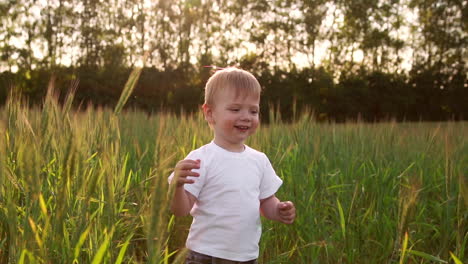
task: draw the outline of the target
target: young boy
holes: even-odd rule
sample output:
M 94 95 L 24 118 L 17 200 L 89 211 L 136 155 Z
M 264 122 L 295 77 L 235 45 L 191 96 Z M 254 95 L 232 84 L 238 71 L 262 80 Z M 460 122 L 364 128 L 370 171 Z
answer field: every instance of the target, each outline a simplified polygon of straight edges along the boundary
M 245 145 L 244 141 L 255 132 L 259 123 L 259 107 L 261 87 L 255 77 L 246 71 L 234 68 L 228 68 L 216 72 L 208 81 L 205 88 L 205 101 L 203 108 L 205 118 L 214 132 L 214 138 L 212 142 L 193 151 L 183 160 L 178 162 L 169 179 L 172 184 L 176 184 L 171 210 L 177 216 L 184 216 L 191 213 L 193 220 L 186 243 L 189 252 L 186 260 L 186 264 L 217 263 L 257 263 L 259 252 L 258 244 L 261 234 L 260 213 L 267 218 L 289 224 L 293 223 L 295 216 L 295 208 L 292 202 L 280 202 L 275 194 L 282 182 L 275 172 L 266 155 Z

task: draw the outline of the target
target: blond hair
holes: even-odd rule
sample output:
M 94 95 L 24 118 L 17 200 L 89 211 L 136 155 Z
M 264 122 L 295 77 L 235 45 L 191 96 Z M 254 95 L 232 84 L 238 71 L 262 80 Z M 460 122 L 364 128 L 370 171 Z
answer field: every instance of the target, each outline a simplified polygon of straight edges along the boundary
M 232 89 L 235 93 L 236 97 L 240 95 L 250 96 L 251 95 L 260 97 L 261 87 L 257 79 L 250 73 L 244 70 L 233 67 L 229 67 L 218 71 L 208 79 L 205 88 L 205 104 L 210 105 L 214 105 L 215 95 L 221 91 L 228 89 Z

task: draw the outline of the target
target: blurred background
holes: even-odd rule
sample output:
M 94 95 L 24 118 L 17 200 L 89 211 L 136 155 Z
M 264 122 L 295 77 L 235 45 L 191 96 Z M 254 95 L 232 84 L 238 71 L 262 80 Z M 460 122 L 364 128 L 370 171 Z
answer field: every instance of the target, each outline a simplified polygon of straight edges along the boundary
M 275 0 L 268 1 L 192 0 L 108 0 L 0 0 L 0 105 L 4 105 L 10 91 L 21 91 L 31 105 L 42 104 L 47 90 L 47 84 L 54 75 L 56 88 L 61 92 L 61 99 L 78 80 L 75 107 L 86 105 L 115 106 L 133 68 L 143 67 L 139 81 L 126 106 L 152 113 L 163 110 L 176 113 L 197 111 L 203 102 L 204 83 L 217 67 L 235 66 L 251 71 L 256 75 L 264 89 L 261 108 L 264 113 L 276 109 L 284 120 L 291 120 L 297 112 L 311 111 L 318 120 L 342 121 L 356 119 L 367 121 L 393 120 L 404 121 L 420 120 L 431 121 L 468 119 L 467 43 L 468 3 L 461 0 Z

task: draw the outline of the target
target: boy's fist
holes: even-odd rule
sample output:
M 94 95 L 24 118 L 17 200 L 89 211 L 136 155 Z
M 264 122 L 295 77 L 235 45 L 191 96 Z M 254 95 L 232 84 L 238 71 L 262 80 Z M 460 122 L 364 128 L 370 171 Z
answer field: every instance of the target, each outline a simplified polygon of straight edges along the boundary
M 185 159 L 187 160 L 182 160 L 177 163 L 174 170 L 174 178 L 176 182 L 176 186 L 179 187 L 183 186 L 185 184 L 190 184 L 194 183 L 194 179 L 187 179 L 188 176 L 197 177 L 199 176 L 199 173 L 192 171 L 192 169 L 199 169 L 200 167 L 200 160 L 195 160 Z
M 291 224 L 293 223 L 296 216 L 296 210 L 294 205 L 291 201 L 288 201 L 284 202 L 280 202 L 277 207 L 278 209 L 280 221 L 286 224 Z

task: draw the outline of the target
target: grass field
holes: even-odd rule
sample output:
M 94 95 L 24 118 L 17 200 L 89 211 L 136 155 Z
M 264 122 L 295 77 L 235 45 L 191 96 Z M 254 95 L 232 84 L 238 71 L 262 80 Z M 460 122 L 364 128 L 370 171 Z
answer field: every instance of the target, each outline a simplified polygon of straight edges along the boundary
M 69 100 L 59 106 L 50 94 L 41 109 L 24 107 L 18 97 L 12 98 L 0 112 L 0 263 L 180 263 L 190 217 L 174 219 L 168 209 L 169 188 L 167 178 L 173 166 L 191 150 L 211 141 L 211 132 L 200 114 L 177 116 L 168 114 L 148 115 L 142 112 L 92 108 L 73 111 Z M 282 199 L 295 201 L 298 216 L 296 222 L 290 226 L 264 220 L 259 263 L 468 263 L 468 127 L 466 122 L 424 123 L 349 123 L 341 124 L 317 123 L 305 114 L 293 123 L 287 124 L 277 121 L 261 126 L 257 134 L 247 141 L 249 145 L 266 153 L 284 183 L 277 195 Z

